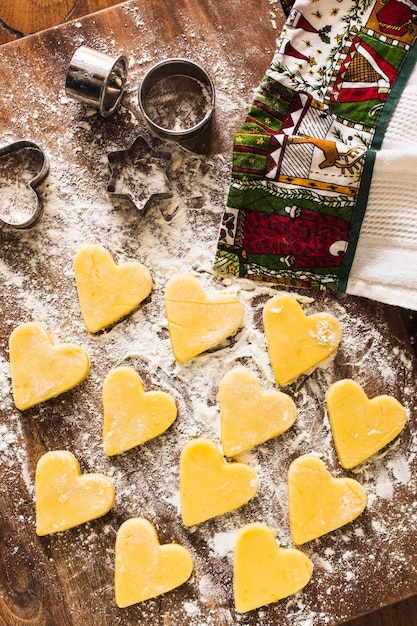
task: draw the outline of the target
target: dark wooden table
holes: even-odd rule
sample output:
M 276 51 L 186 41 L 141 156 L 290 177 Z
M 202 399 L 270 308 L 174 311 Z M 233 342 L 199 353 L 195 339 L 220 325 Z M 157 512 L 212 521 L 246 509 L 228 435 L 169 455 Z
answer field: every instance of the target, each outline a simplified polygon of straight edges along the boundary
M 179 41 L 185 41 L 198 52 L 203 42 L 214 53 L 208 60 L 215 79 L 222 82 L 221 63 L 236 63 L 235 80 L 239 82 L 239 98 L 230 119 L 222 123 L 217 120 L 208 150 L 226 152 L 230 149 L 232 131 L 236 130 L 251 96 L 270 60 L 283 16 L 277 2 L 262 1 L 259 11 L 264 20 L 255 25 L 247 22 L 249 14 L 238 0 L 223 5 L 211 0 L 196 2 L 165 0 L 133 4 L 137 18 L 135 23 L 120 6 L 38 34 L 29 35 L 118 3 L 110 0 L 81 0 L 59 3 L 0 0 L 0 45 L 0 82 L 14 92 L 14 104 L 0 105 L 0 145 L 12 136 L 28 131 L 32 139 L 44 144 L 53 154 L 54 148 L 54 132 L 58 137 L 62 130 L 50 114 L 44 116 L 41 101 L 35 119 L 25 110 L 25 88 L 32 90 L 32 80 L 50 85 L 39 90 L 41 96 L 59 99 L 66 68 L 81 30 L 85 41 L 104 47 L 104 42 L 117 53 L 132 51 L 132 42 L 138 34 L 138 48 L 133 49 L 138 56 L 145 50 L 143 68 L 148 65 L 152 53 L 157 61 L 158 49 L 177 54 Z M 77 599 L 68 604 L 65 594 L 55 593 L 52 585 L 62 585 L 68 593 L 68 580 L 77 576 L 77 566 L 65 564 L 64 556 L 60 558 L 60 544 L 41 555 L 33 539 L 19 536 L 16 520 L 5 515 L 8 508 L 14 509 L 14 496 L 8 492 L 3 495 L 0 542 L 0 623 L 5 626 L 43 626 L 47 623 L 56 626 L 81 626 L 81 622 L 71 613 Z M 348 622 L 350 626 L 412 626 L 417 624 L 417 596 Z M 400 335 L 406 330 L 410 337 L 410 345 L 415 341 L 416 317 L 414 313 L 387 307 L 378 306 L 380 324 L 396 328 Z M 7 334 L 19 317 L 19 303 L 13 300 L 1 302 L 0 317 L 4 326 L 1 335 L 1 348 L 3 356 L 7 355 Z M 25 431 L 28 437 L 28 454 L 32 465 L 46 445 L 42 437 L 47 435 L 41 423 L 39 430 L 24 416 Z M 258 36 L 245 51 L 241 49 L 242 32 L 249 27 L 261 32 L 264 50 L 257 50 Z M 114 143 L 120 142 L 118 125 L 110 123 L 106 130 Z M 13 549 L 15 535 L 22 542 L 23 550 Z M 23 513 L 32 503 L 22 501 L 18 507 Z M 9 249 L 14 235 L 5 235 L 5 243 Z M 177 626 L 166 616 L 160 624 Z M 24 500 L 22 486 L 16 485 L 16 492 Z M 128 136 L 133 139 L 138 129 L 134 127 Z M 30 74 L 29 80 L 21 75 L 22 69 Z M 50 567 L 48 559 L 56 559 L 56 566 Z M 72 158 L 70 151 L 74 146 L 68 146 L 68 158 Z M 81 156 L 77 155 L 78 162 L 84 166 Z M 233 50 L 240 51 L 234 59 Z M 225 43 L 220 42 L 226 31 Z M 246 45 L 251 37 L 246 33 Z M 88 123 L 79 118 L 79 124 Z M 71 125 L 65 121 L 65 129 Z M 369 310 L 369 302 L 363 308 Z

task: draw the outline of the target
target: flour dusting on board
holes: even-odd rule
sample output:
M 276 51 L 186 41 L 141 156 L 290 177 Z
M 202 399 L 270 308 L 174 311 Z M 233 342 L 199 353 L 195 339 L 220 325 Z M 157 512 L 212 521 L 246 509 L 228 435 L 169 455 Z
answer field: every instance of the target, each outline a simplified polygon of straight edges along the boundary
M 76 579 L 81 563 L 94 570 L 94 561 L 98 558 L 108 573 L 89 603 L 89 611 L 108 625 L 124 624 L 124 612 L 115 609 L 112 582 L 115 532 L 128 517 L 144 516 L 156 525 L 162 543 L 179 542 L 190 550 L 196 566 L 189 583 L 162 598 L 129 609 L 128 615 L 139 623 L 155 624 L 163 611 L 178 626 L 284 625 L 295 626 L 332 625 L 355 614 L 352 600 L 381 578 L 390 597 L 416 575 L 413 538 L 416 516 L 417 436 L 412 418 L 397 440 L 352 473 L 344 472 L 338 463 L 326 414 L 325 395 L 329 386 L 343 375 L 355 379 L 371 396 L 386 393 L 402 401 L 411 419 L 414 408 L 415 365 L 409 349 L 380 325 L 378 305 L 365 316 L 354 298 L 321 293 L 294 292 L 307 314 L 328 311 L 339 320 L 344 338 L 333 358 L 284 389 L 296 403 L 298 418 L 289 431 L 237 458 L 256 470 L 260 483 L 259 495 L 241 509 L 188 530 L 180 524 L 178 459 L 183 446 L 194 437 L 207 436 L 220 445 L 218 393 L 221 377 L 231 368 L 244 365 L 255 373 L 264 391 L 278 389 L 269 361 L 262 321 L 263 304 L 278 291 L 274 286 L 214 275 L 212 268 L 220 219 L 226 202 L 231 162 L 229 151 L 206 155 L 151 136 L 136 111 L 136 86 L 146 64 L 155 57 L 155 50 L 146 45 L 130 55 L 130 85 L 121 109 L 109 122 L 65 97 L 63 89 L 55 102 L 35 90 L 28 94 L 26 120 L 17 110 L 12 128 L 0 137 L 2 145 L 15 140 L 29 126 L 35 140 L 46 116 L 54 116 L 57 131 L 46 146 L 51 165 L 50 175 L 41 187 L 45 210 L 41 222 L 31 231 L 17 232 L 7 228 L 2 234 L 0 265 L 5 325 L 2 331 L 4 349 L 0 360 L 0 446 L 2 467 L 8 469 L 2 484 L 12 490 L 15 480 L 24 484 L 28 498 L 16 503 L 16 522 L 34 528 L 34 458 L 28 458 L 26 440 L 31 439 L 40 455 L 45 449 L 68 449 L 77 457 L 83 471 L 103 472 L 113 480 L 116 491 L 115 507 L 104 519 L 43 540 L 53 560 L 72 547 L 65 568 Z M 352 475 L 364 485 L 368 495 L 368 508 L 354 523 L 302 547 L 315 566 L 312 581 L 298 594 L 242 617 L 234 612 L 232 588 L 233 546 L 237 531 L 247 522 L 264 522 L 274 529 L 281 547 L 292 547 L 288 516 L 286 472 L 293 458 L 308 453 L 320 456 L 334 476 Z M 81 345 L 91 357 L 91 372 L 87 380 L 70 393 L 21 414 L 13 406 L 6 339 L 17 323 L 32 321 L 44 324 L 56 342 L 70 341 Z M 226 292 L 239 298 L 246 310 L 242 328 L 221 346 L 184 364 L 174 362 L 164 309 L 164 288 L 169 279 L 183 273 L 197 276 L 206 290 Z M 85 329 L 79 308 L 72 264 L 79 247 L 93 243 L 105 245 L 118 263 L 136 259 L 150 268 L 154 285 L 152 293 L 136 311 L 103 333 L 91 336 Z M 178 419 L 164 435 L 112 459 L 104 455 L 102 441 L 102 383 L 109 370 L 121 365 L 130 365 L 142 376 L 146 390 L 158 389 L 172 395 L 178 407 Z M 174 198 L 153 203 L 144 215 L 132 208 L 114 205 L 105 190 L 109 175 L 107 152 L 127 148 L 140 133 L 156 148 L 173 153 L 167 172 Z M 202 48 L 200 61 L 216 76 L 217 116 L 231 116 L 237 130 L 247 95 L 229 63 L 227 67 Z M 81 23 L 74 24 L 74 46 L 87 44 L 105 51 L 115 45 L 100 38 L 86 42 Z M 124 7 L 126 18 L 134 21 L 139 33 L 147 28 L 138 8 Z M 136 184 L 134 172 L 129 171 L 129 184 Z M 13 93 L 4 96 L 12 107 Z M 321 340 L 330 341 L 326 327 Z M 182 54 L 191 53 L 185 42 Z

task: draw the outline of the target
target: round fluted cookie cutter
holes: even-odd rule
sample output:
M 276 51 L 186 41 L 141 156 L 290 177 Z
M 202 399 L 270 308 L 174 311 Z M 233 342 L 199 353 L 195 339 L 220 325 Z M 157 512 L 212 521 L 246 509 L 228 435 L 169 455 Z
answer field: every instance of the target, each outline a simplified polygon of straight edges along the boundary
M 151 129 L 157 134 L 165 138 L 180 139 L 189 139 L 200 133 L 209 123 L 213 114 L 215 103 L 215 89 L 211 78 L 204 68 L 195 62 L 181 58 L 169 58 L 154 65 L 145 75 L 139 87 L 138 96 L 139 105 L 141 112 Z
M 68 96 L 92 107 L 97 109 L 102 116 L 108 117 L 116 110 L 120 103 L 124 92 L 128 71 L 128 59 L 123 55 L 114 57 L 85 46 L 80 46 L 73 55 L 66 76 L 65 91 Z

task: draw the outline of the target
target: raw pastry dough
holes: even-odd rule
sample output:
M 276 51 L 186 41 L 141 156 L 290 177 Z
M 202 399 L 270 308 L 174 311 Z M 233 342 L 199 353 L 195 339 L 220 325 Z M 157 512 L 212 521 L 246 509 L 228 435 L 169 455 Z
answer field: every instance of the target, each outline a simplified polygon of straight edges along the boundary
M 362 513 L 365 508 L 367 500 L 365 489 L 355 480 L 347 477 L 335 478 L 331 476 L 322 460 L 313 455 L 304 455 L 296 459 L 291 463 L 288 474 L 289 515 L 291 531 L 294 543 L 300 545 L 326 534 L 352 521 Z
M 239 531 L 236 542 L 234 554 L 234 573 L 233 584 L 236 609 L 239 613 L 247 612 L 287 597 L 301 590 L 309 581 L 312 575 L 313 566 L 308 557 L 301 551 L 295 548 L 283 549 L 279 547 L 275 538 L 276 533 L 263 523 L 252 523 L 245 526 Z
M 280 294 L 275 296 L 266 303 L 264 310 L 264 325 L 271 364 L 277 381 L 280 385 L 285 385 L 291 382 L 300 375 L 308 372 L 319 365 L 337 349 L 342 339 L 342 330 L 336 318 L 330 314 L 323 312 L 306 316 L 299 302 L 292 295 Z
M 244 463 L 226 462 L 213 441 L 202 438 L 190 442 L 183 449 L 180 461 L 180 494 L 181 512 L 184 525 L 191 526 L 239 508 L 255 496 L 258 490 L 258 479 L 255 471 Z
M 380 450 L 397 436 L 403 429 L 407 419 L 406 409 L 392 396 L 382 395 L 369 399 L 360 385 L 349 378 L 335 382 L 329 389 L 327 393 L 327 400 L 328 414 L 336 450 L 341 464 L 345 468 L 350 469 L 361 463 Z
M 9 341 L 9 349 L 13 394 L 16 407 L 20 410 L 24 410 L 57 396 L 76 386 L 86 378 L 90 369 L 90 362 L 88 354 L 79 346 L 72 344 L 66 344 L 54 345 L 53 341 L 47 330 L 42 325 L 35 323 L 20 324 L 11 334 Z
M 213 295 L 207 295 L 197 279 L 191 276 L 184 275 L 170 280 L 166 286 L 165 300 L 167 319 L 173 353 L 177 361 L 184 362 L 205 351 L 216 346 L 228 337 L 235 334 L 243 322 L 244 309 L 241 303 L 236 298 L 225 293 L 217 293 Z
M 135 309 L 150 293 L 152 289 L 152 279 L 149 270 L 139 262 L 127 262 L 117 266 L 109 252 L 102 245 L 88 245 L 78 251 L 74 259 L 74 271 L 80 306 L 85 325 L 89 332 L 94 333 L 105 328 L 123 317 Z
M 57 450 L 45 453 L 39 460 L 37 464 L 35 482 L 36 504 L 36 534 L 41 536 L 66 530 L 105 515 L 113 506 L 115 497 L 113 484 L 107 477 L 101 474 L 89 474 L 81 475 L 79 463 L 73 454 L 68 451 Z
M 255 374 L 246 368 L 236 368 L 225 375 L 220 384 L 219 400 L 220 406 L 221 439 L 224 454 L 229 457 L 239 455 L 255 446 L 281 434 L 293 425 L 297 416 L 296 406 L 293 401 L 288 395 L 278 391 L 263 392 Z
M 166 393 L 159 391 L 153 391 L 145 392 L 142 380 L 135 370 L 129 367 L 120 367 L 111 371 L 105 379 L 103 386 L 103 406 L 104 410 L 103 435 L 104 451 L 109 456 L 121 453 L 131 448 L 141 444 L 163 433 L 175 421 L 177 410 L 174 400 Z
M 183 546 L 173 543 L 160 545 L 156 530 L 148 520 L 141 518 L 133 518 L 124 522 L 117 531 L 115 550 L 115 595 L 116 603 L 119 607 L 123 608 L 163 594 L 183 584 L 191 575 L 193 568 L 193 562 L 189 553 Z

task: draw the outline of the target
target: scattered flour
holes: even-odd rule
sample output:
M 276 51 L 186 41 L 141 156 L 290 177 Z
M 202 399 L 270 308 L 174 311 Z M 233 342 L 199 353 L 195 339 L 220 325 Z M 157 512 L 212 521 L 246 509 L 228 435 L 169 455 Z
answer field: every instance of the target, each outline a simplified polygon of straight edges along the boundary
M 115 509 L 101 522 L 88 524 L 75 534 L 47 538 L 44 545 L 57 561 L 66 553 L 68 574 L 77 578 L 81 561 L 94 569 L 94 558 L 105 564 L 110 576 L 90 600 L 89 609 L 100 617 L 113 610 L 112 577 L 114 538 L 119 523 L 131 516 L 144 515 L 156 524 L 163 540 L 181 542 L 191 550 L 197 568 L 184 596 L 171 595 L 164 605 L 174 624 L 194 626 L 264 625 L 321 626 L 352 616 L 352 602 L 366 585 L 375 607 L 396 591 L 405 595 L 407 578 L 415 577 L 416 548 L 412 539 L 416 521 L 407 516 L 417 489 L 416 438 L 411 420 L 395 444 L 353 472 L 368 492 L 368 510 L 353 524 L 303 547 L 316 566 L 312 582 L 298 595 L 256 612 L 253 617 L 237 616 L 232 607 L 232 552 L 236 533 L 243 524 L 260 520 L 275 529 L 280 546 L 292 546 L 288 517 L 286 475 L 290 462 L 301 453 L 318 454 L 336 476 L 345 475 L 337 460 L 326 415 L 325 394 L 331 383 L 347 374 L 370 391 L 395 395 L 412 414 L 415 406 L 415 365 L 410 351 L 385 329 L 382 306 L 366 315 L 353 298 L 328 294 L 298 294 L 307 313 L 327 310 L 340 321 L 344 337 L 335 357 L 309 375 L 300 377 L 286 389 L 296 404 L 299 416 L 293 427 L 282 436 L 251 451 L 243 459 L 259 473 L 260 489 L 257 498 L 243 509 L 193 529 L 184 529 L 179 520 L 178 462 L 181 449 L 190 438 L 205 435 L 219 443 L 218 387 L 223 374 L 236 364 L 251 368 L 266 388 L 276 386 L 267 353 L 262 323 L 263 304 L 278 291 L 272 286 L 213 275 L 212 267 L 220 218 L 225 205 L 231 168 L 229 150 L 216 154 L 195 151 L 151 136 L 137 113 L 136 88 L 146 64 L 172 52 L 147 45 L 134 50 L 130 58 L 130 84 L 120 111 L 107 121 L 65 97 L 62 86 L 54 101 L 34 84 L 28 92 L 38 114 L 13 109 L 13 93 L 4 93 L 5 107 L 12 111 L 10 128 L 0 131 L 1 145 L 16 140 L 22 132 L 43 139 L 51 164 L 50 174 L 42 187 L 45 215 L 31 232 L 2 231 L 0 270 L 4 316 L 0 368 L 0 454 L 4 489 L 13 489 L 18 481 L 28 498 L 16 504 L 15 517 L 33 528 L 35 453 L 45 448 L 67 448 L 74 452 L 85 471 L 102 471 L 113 479 L 116 489 Z M 77 341 L 90 355 L 92 367 L 88 379 L 73 392 L 21 415 L 13 405 L 6 338 L 17 322 L 35 321 L 45 324 L 56 342 Z M 238 333 L 218 349 L 181 365 L 173 359 L 164 311 L 164 289 L 168 279 L 180 273 L 196 274 L 207 290 L 226 290 L 240 299 L 245 308 L 245 321 Z M 72 267 L 73 258 L 81 244 L 102 243 L 119 262 L 138 260 L 150 268 L 155 286 L 150 297 L 137 311 L 105 332 L 94 336 L 87 334 L 80 316 Z M 101 435 L 102 412 L 101 387 L 108 370 L 122 364 L 133 366 L 143 378 L 146 387 L 172 393 L 179 409 L 176 423 L 161 437 L 111 460 L 103 454 Z M 144 216 L 133 209 L 114 205 L 105 191 L 109 175 L 106 154 L 111 151 L 127 148 L 140 133 L 155 147 L 170 150 L 173 160 L 166 171 L 173 188 L 173 200 L 154 202 Z M 200 61 L 214 74 L 217 92 L 217 115 L 228 119 L 228 134 L 239 127 L 249 96 L 231 63 L 224 63 L 203 46 Z M 73 46 L 84 44 L 114 52 L 115 44 L 95 35 L 87 40 L 80 22 L 74 25 Z M 158 602 L 136 608 L 137 623 L 151 623 L 160 618 Z M 123 7 L 127 21 L 132 20 L 139 33 L 148 30 L 138 7 Z M 272 22 L 278 12 L 278 0 L 270 0 Z M 195 53 L 185 41 L 181 53 L 195 58 Z M 112 624 L 123 623 L 116 612 Z

